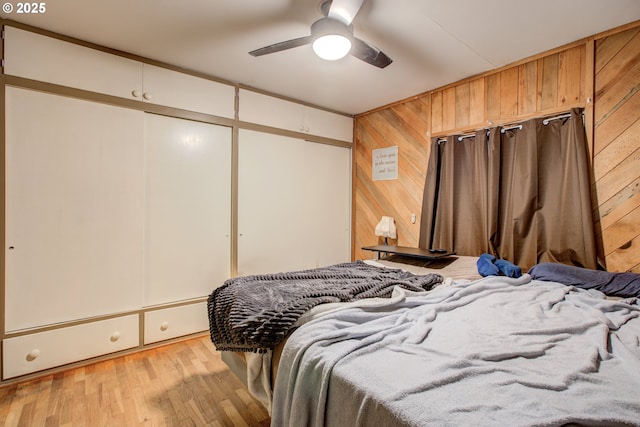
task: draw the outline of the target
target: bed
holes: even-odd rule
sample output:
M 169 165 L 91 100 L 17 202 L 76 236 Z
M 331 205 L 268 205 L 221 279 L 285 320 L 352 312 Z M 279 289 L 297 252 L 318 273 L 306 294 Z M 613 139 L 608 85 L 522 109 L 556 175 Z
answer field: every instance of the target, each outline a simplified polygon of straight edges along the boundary
M 474 257 L 454 257 L 441 265 L 414 265 L 389 261 L 367 262 L 371 268 L 430 278 L 423 290 L 396 285 L 388 296 L 318 304 L 296 317 L 284 338 L 271 348 L 235 349 L 222 346 L 224 360 L 271 412 L 273 426 L 341 426 L 514 425 L 546 426 L 567 425 L 640 425 L 640 306 L 634 292 L 640 291 L 640 275 L 614 276 L 626 280 L 619 295 L 612 298 L 603 293 L 614 280 L 582 269 L 575 278 L 555 266 L 537 266 L 519 278 L 478 276 Z

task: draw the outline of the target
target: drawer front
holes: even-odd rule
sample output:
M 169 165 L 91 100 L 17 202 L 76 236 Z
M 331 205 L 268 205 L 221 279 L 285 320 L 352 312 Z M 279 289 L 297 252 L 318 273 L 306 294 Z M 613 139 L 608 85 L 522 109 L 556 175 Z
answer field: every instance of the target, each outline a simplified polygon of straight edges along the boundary
M 190 334 L 204 331 L 208 329 L 208 319 L 206 302 L 204 302 L 182 306 L 145 312 L 144 343 L 148 344 L 182 336 Z
M 122 317 L 27 335 L 5 339 L 3 345 L 4 380 L 34 372 L 94 357 L 139 346 L 139 330 L 138 315 L 130 315 Z

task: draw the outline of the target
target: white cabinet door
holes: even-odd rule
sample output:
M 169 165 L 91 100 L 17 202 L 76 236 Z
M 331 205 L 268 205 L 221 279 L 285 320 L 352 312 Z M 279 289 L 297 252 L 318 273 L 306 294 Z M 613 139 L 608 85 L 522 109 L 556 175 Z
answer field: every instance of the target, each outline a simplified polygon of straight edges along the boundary
M 22 89 L 6 87 L 6 329 L 9 331 L 140 308 L 142 293 L 142 261 L 144 206 L 143 113 L 115 107 Z
M 304 106 L 299 104 L 247 90 L 241 89 L 239 92 L 239 119 L 246 122 L 254 123 L 297 132 L 304 132 Z
M 239 120 L 282 129 L 305 133 L 350 142 L 353 138 L 353 118 L 313 108 L 300 104 L 247 90 L 241 89 L 239 96 Z
M 144 86 L 143 99 L 148 102 L 178 108 L 229 118 L 233 118 L 235 113 L 235 87 L 197 77 L 147 64 L 144 64 L 144 71 L 143 76 Z
M 231 172 L 231 128 L 150 114 L 145 114 L 146 176 L 145 279 L 145 306 L 205 296 L 230 276 Z
M 349 142 L 353 142 L 353 119 L 349 117 L 309 107 L 305 107 L 305 121 L 304 127 L 306 133 Z
M 135 100 L 134 92 L 142 93 L 142 63 L 89 48 L 26 31 L 5 25 L 5 74 L 116 96 Z
M 318 144 L 298 139 L 251 131 L 241 130 L 239 138 L 238 217 L 239 236 L 238 245 L 238 273 L 242 275 L 280 272 L 309 268 L 350 261 L 350 149 Z

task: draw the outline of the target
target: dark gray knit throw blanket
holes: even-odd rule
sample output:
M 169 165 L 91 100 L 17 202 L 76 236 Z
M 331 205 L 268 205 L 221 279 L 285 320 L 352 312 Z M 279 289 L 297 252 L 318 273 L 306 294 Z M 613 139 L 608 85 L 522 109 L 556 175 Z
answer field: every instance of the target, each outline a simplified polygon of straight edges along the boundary
M 414 291 L 430 290 L 444 280 L 439 274 L 417 275 L 397 269 L 381 268 L 369 265 L 361 261 L 357 261 L 320 268 L 291 272 L 240 277 L 228 280 L 208 297 L 208 311 L 211 339 L 218 351 L 238 351 L 261 352 L 273 348 L 284 339 L 296 321 L 309 309 L 323 303 L 346 302 L 375 297 L 390 297 L 395 286 Z

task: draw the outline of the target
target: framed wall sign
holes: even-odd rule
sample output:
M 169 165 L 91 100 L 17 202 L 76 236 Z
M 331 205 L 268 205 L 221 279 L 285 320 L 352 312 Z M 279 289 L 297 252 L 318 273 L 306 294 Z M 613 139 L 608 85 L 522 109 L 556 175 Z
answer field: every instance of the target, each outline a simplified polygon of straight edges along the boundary
M 372 151 L 372 178 L 374 181 L 379 180 L 394 180 L 398 178 L 398 146 L 388 147 L 389 148 L 376 149 Z

